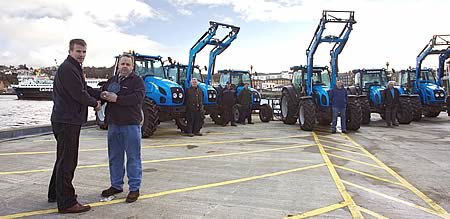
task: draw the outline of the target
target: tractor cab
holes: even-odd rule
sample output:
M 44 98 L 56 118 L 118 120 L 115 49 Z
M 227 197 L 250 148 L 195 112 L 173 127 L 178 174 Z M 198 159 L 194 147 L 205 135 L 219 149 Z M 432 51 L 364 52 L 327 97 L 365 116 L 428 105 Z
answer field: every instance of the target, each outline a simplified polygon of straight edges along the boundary
M 321 106 L 330 106 L 330 103 L 328 95 L 329 90 L 331 90 L 331 81 L 330 72 L 328 67 L 319 67 L 315 66 L 313 69 L 311 77 L 312 89 L 312 95 L 315 103 Z M 295 66 L 290 68 L 294 72 L 292 84 L 296 89 L 294 89 L 301 92 L 299 96 L 306 96 L 307 79 L 307 75 L 306 66 Z
M 371 101 L 369 101 L 372 106 L 377 106 L 383 104 L 382 95 L 383 90 L 387 87 L 388 83 L 387 73 L 386 69 L 358 69 L 353 71 L 355 80 L 355 86 L 357 91 L 359 95 L 367 95 Z
M 252 84 L 251 75 L 249 71 L 237 70 L 220 70 L 218 71 L 219 77 L 219 85 L 216 89 L 220 92 L 226 87 L 226 83 L 229 82 L 232 84 L 233 89 L 237 89 L 236 90 L 238 97 L 240 92 L 244 87 L 245 83 L 249 83 L 249 90 L 251 91 L 252 95 L 252 108 L 260 105 L 261 97 L 259 93 L 256 89 L 252 88 Z

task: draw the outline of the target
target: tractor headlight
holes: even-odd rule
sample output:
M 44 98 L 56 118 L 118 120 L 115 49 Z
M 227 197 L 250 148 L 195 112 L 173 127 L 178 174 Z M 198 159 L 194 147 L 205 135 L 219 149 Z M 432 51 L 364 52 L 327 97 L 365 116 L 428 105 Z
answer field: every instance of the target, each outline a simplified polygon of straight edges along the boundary
M 178 93 L 173 93 L 173 98 L 176 99 L 178 95 L 176 94 Z
M 212 99 L 210 98 L 212 98 L 212 94 L 210 94 L 212 93 L 208 94 L 208 98 Z
M 183 94 L 181 93 L 179 93 L 178 96 L 180 99 L 183 98 Z
M 213 97 L 214 98 L 218 97 L 217 96 L 214 92 Z
M 435 97 L 438 98 L 439 97 L 439 93 L 435 93 Z
M 440 93 L 440 97 L 444 97 L 445 96 L 444 93 Z

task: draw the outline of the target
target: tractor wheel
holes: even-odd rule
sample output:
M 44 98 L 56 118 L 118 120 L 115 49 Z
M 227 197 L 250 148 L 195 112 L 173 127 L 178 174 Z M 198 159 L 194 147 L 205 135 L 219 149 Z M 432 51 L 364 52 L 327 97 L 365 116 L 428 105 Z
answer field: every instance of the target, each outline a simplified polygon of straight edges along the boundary
M 223 121 L 224 119 L 220 113 L 218 112 L 213 112 L 215 113 L 211 113 L 210 116 L 210 117 L 216 125 L 223 125 L 224 121 Z
M 96 122 L 100 129 L 107 130 L 108 128 L 108 123 L 106 121 L 106 109 L 107 103 L 104 103 L 101 108 L 100 110 L 95 113 L 96 117 Z
M 441 110 L 441 108 L 439 107 L 426 107 L 429 108 L 423 111 L 425 112 L 423 112 L 425 117 L 429 117 L 433 118 L 438 116 L 440 114 Z
M 272 120 L 273 118 L 273 111 L 271 107 L 267 104 L 264 104 L 260 106 L 259 113 L 260 120 L 263 122 L 268 122 Z
M 331 107 L 328 109 L 326 109 L 326 112 L 323 112 L 319 113 L 317 120 L 318 120 L 320 126 L 321 125 L 325 125 L 329 126 L 331 124 L 332 120 L 332 111 Z
M 180 118 L 176 118 L 175 121 L 175 122 L 178 128 L 182 133 L 186 133 L 187 127 L 187 119 L 184 117 Z
M 232 118 L 236 123 L 240 121 L 240 110 L 242 106 L 243 105 L 237 104 L 235 104 L 232 108 Z
M 348 98 L 346 113 L 347 127 L 348 130 L 358 130 L 360 127 L 362 119 L 362 116 L 361 105 L 358 99 L 356 98 Z
M 292 125 L 296 123 L 297 119 L 298 111 L 298 106 L 295 102 L 293 98 L 291 98 L 288 91 L 284 90 L 282 93 L 280 104 L 281 106 L 281 118 L 283 122 L 283 123 Z
M 400 100 L 400 105 L 397 111 L 397 112 L 396 116 L 399 123 L 402 124 L 410 124 L 413 119 L 413 115 L 411 106 L 410 102 L 410 98 L 406 96 L 402 96 L 398 99 Z
M 414 97 L 410 97 L 410 104 L 413 117 L 413 121 L 420 121 L 422 117 L 422 108 L 421 103 L 419 99 L 419 97 L 413 96 Z
M 316 121 L 316 112 L 315 107 L 316 107 L 312 99 L 301 99 L 299 105 L 299 114 L 298 118 L 301 129 L 307 131 L 311 131 L 314 129 Z
M 154 131 L 155 132 L 159 122 L 159 118 L 158 113 L 159 111 L 157 105 L 151 100 L 147 98 L 145 98 L 143 104 L 143 113 L 144 115 L 142 129 L 142 136 L 143 138 L 147 138 L 153 135 Z
M 361 124 L 368 125 L 366 124 L 370 124 L 371 118 L 371 110 L 369 100 L 368 98 L 361 98 L 359 99 L 361 104 L 362 117 Z

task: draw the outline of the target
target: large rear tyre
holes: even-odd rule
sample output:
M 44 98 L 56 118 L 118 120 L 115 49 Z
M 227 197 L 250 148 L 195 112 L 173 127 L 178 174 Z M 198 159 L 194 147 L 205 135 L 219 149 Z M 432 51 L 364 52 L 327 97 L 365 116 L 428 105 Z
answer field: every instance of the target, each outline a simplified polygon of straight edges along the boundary
M 292 125 L 296 123 L 298 114 L 298 105 L 294 99 L 289 94 L 288 90 L 283 90 L 280 102 L 281 107 L 281 118 L 283 122 L 283 123 Z
M 413 121 L 420 121 L 422 117 L 422 108 L 420 100 L 418 96 L 414 96 L 410 97 L 410 104 L 413 117 Z
M 232 118 L 234 121 L 236 123 L 240 121 L 240 114 L 241 116 L 240 110 L 242 106 L 243 105 L 237 104 L 235 104 L 232 108 Z
M 413 119 L 413 114 L 410 101 L 410 98 L 406 96 L 402 96 L 398 99 L 400 100 L 400 105 L 397 111 L 397 112 L 396 116 L 399 123 L 402 124 L 410 124 Z
M 362 117 L 361 124 L 368 125 L 366 124 L 370 124 L 371 118 L 371 112 L 370 103 L 368 98 L 361 98 L 359 99 L 361 104 Z
M 301 99 L 299 105 L 299 114 L 298 118 L 300 126 L 301 129 L 307 131 L 311 131 L 314 129 L 316 121 L 316 114 L 315 105 L 311 97 L 308 99 Z
M 427 107 L 427 109 L 423 112 L 425 117 L 429 117 L 432 118 L 436 117 L 440 114 L 441 110 L 441 107 Z
M 96 116 L 96 122 L 99 128 L 105 130 L 109 129 L 108 128 L 108 124 L 106 120 L 106 109 L 107 103 L 105 102 L 102 106 L 100 110 L 95 112 Z
M 272 120 L 273 118 L 273 111 L 271 107 L 267 104 L 264 104 L 260 106 L 259 113 L 260 120 L 263 122 L 268 122 Z
M 151 100 L 147 98 L 145 98 L 143 104 L 143 113 L 144 115 L 142 128 L 141 129 L 143 138 L 147 138 L 153 135 L 153 134 L 156 130 L 158 124 L 159 118 L 158 113 L 159 111 L 157 105 Z
M 187 121 L 185 117 L 181 117 L 183 118 L 176 118 L 175 120 L 176 126 L 177 124 L 178 129 L 180 129 L 182 133 L 186 133 L 187 127 Z
M 362 116 L 361 105 L 358 99 L 359 98 L 348 98 L 347 105 L 346 114 L 347 129 L 350 130 L 358 130 L 360 127 L 362 119 Z

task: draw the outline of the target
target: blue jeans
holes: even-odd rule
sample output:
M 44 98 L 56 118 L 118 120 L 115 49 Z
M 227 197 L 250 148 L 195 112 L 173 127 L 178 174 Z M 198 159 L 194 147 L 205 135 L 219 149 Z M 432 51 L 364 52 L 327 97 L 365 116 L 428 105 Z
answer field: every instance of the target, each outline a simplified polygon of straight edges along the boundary
M 125 174 L 124 160 L 125 154 L 127 159 L 126 166 L 129 187 L 129 191 L 136 191 L 140 189 L 142 176 L 141 151 L 141 127 L 138 125 L 116 125 L 110 123 L 108 126 L 108 149 L 109 163 L 111 186 L 121 191 L 124 183 L 123 179 Z
M 346 108 L 344 107 L 345 108 L 332 107 L 332 128 L 331 126 L 332 131 L 336 131 L 337 120 L 338 114 L 340 114 L 341 120 L 341 129 L 342 131 L 346 131 Z

